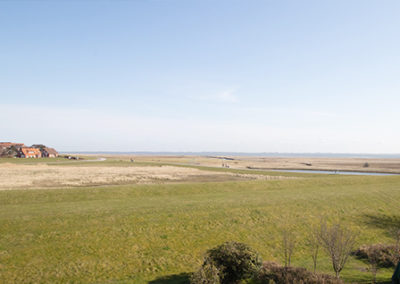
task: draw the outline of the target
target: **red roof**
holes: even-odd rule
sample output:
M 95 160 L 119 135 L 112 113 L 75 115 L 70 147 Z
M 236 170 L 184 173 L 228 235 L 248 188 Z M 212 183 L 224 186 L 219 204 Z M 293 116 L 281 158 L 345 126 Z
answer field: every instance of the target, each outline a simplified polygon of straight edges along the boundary
M 23 147 L 22 146 L 21 151 L 25 157 L 41 157 L 41 153 L 39 149 L 33 148 Z

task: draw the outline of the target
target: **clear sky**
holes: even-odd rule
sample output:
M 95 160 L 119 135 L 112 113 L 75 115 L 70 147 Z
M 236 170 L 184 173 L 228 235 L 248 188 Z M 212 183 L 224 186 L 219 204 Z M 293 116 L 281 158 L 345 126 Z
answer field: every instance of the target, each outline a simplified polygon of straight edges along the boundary
M 14 141 L 28 144 L 42 143 L 63 151 L 210 151 L 280 152 L 400 153 L 400 1 L 368 0 L 284 1 L 222 0 L 52 1 L 4 1 L 0 2 L 0 141 Z

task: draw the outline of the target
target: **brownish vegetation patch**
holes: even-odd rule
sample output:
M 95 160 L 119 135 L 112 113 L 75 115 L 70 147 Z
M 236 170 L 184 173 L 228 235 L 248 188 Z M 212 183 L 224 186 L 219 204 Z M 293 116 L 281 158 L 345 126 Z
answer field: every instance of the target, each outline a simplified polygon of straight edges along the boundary
M 315 157 L 311 158 L 301 157 L 292 158 L 280 157 L 275 157 L 231 156 L 227 157 L 223 156 L 171 156 L 138 156 L 124 155 L 114 156 L 110 155 L 111 158 L 126 159 L 132 158 L 136 161 L 147 162 L 166 163 L 216 167 L 222 167 L 227 164 L 230 168 L 239 169 L 251 168 L 268 170 L 269 169 L 296 169 L 319 170 L 330 170 L 351 171 L 374 172 L 400 173 L 400 159 L 378 158 L 325 158 Z
M 96 185 L 127 184 L 155 183 L 172 182 L 197 181 L 205 182 L 208 181 L 253 180 L 260 179 L 264 180 L 281 179 L 287 179 L 287 177 L 245 174 L 224 172 L 206 171 L 193 168 L 166 166 L 134 166 L 130 167 L 106 166 L 64 166 L 40 164 L 34 165 L 27 165 L 11 164 L 0 164 L 0 189 L 35 188 L 58 187 L 70 187 Z

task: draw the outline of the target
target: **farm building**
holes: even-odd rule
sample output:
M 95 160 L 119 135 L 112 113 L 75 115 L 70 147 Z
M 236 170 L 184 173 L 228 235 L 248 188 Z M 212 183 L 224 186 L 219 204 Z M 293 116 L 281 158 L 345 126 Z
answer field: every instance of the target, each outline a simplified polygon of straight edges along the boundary
M 58 152 L 53 148 L 48 148 L 46 147 L 42 149 L 41 150 L 42 157 L 46 157 L 53 158 L 58 157 Z
M 49 148 L 42 144 L 35 144 L 29 147 L 22 143 L 0 142 L 0 157 L 6 157 L 11 158 L 9 157 L 28 158 L 35 158 L 46 157 L 53 158 L 58 157 L 58 152 L 53 148 Z
M 24 158 L 38 158 L 42 157 L 42 155 L 39 149 L 26 147 L 21 147 L 19 153 L 19 157 Z

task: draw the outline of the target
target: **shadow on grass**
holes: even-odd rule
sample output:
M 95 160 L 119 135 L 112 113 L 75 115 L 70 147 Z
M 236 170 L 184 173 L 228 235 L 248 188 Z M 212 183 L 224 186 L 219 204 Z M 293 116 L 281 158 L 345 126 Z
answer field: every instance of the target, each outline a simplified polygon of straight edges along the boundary
M 189 273 L 180 273 L 182 274 L 177 274 L 160 277 L 156 279 L 149 282 L 147 283 L 150 284 L 188 284 L 190 283 L 189 279 L 190 275 Z
M 363 217 L 365 224 L 372 227 L 381 229 L 386 231 L 386 232 L 390 237 L 394 237 L 396 234 L 400 229 L 400 216 L 398 215 L 375 215 L 367 214 L 363 216 Z

